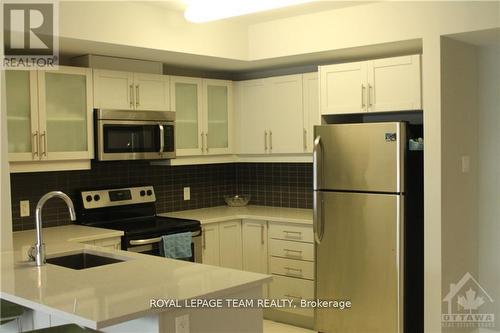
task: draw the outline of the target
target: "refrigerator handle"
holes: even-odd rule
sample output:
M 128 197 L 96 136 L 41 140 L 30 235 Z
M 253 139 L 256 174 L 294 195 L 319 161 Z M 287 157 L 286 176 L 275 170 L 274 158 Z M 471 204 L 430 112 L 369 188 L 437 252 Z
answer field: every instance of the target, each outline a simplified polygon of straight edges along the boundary
M 323 234 L 324 229 L 323 222 L 323 216 L 322 193 L 319 191 L 321 187 L 323 175 L 323 167 L 322 148 L 321 137 L 317 136 L 314 141 L 313 152 L 313 228 L 315 243 L 320 244 Z
M 323 168 L 323 163 L 322 152 L 323 148 L 322 146 L 321 137 L 317 136 L 314 141 L 313 150 L 313 190 L 319 190 L 322 184 Z

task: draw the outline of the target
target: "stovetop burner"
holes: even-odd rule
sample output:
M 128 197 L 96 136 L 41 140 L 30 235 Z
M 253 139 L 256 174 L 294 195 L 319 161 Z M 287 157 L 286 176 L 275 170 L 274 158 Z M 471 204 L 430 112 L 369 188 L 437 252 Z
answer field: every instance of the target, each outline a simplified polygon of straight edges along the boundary
M 190 231 L 193 232 L 201 230 L 201 226 L 199 221 L 157 216 L 155 205 L 156 197 L 152 186 L 135 187 L 101 190 L 81 191 L 80 196 L 77 223 L 90 226 L 124 231 L 126 238 L 141 236 L 163 235 Z

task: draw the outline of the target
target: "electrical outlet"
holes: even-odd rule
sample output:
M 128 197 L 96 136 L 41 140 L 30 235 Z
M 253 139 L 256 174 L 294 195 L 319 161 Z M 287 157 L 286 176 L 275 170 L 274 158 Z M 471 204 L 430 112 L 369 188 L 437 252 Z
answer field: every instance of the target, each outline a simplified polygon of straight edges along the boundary
M 22 200 L 24 201 L 20 201 L 20 216 L 22 217 L 26 217 L 30 216 L 30 211 L 29 200 Z
M 470 156 L 466 155 L 464 155 L 463 157 L 462 155 L 461 161 L 462 173 L 468 173 L 470 170 Z
M 187 315 L 180 316 L 175 318 L 175 332 L 178 333 L 189 333 L 189 314 L 185 314 Z
M 190 200 L 190 187 L 185 187 L 183 188 L 184 194 L 184 199 L 185 201 Z

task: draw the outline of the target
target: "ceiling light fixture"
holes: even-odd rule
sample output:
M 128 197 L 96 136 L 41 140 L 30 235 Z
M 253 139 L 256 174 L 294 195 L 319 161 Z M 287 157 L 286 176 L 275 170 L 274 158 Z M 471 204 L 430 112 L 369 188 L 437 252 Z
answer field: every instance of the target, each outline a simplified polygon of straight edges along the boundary
M 187 20 L 194 23 L 203 23 L 227 18 L 240 16 L 275 9 L 301 4 L 315 1 L 313 0 L 185 0 L 187 6 L 184 15 Z

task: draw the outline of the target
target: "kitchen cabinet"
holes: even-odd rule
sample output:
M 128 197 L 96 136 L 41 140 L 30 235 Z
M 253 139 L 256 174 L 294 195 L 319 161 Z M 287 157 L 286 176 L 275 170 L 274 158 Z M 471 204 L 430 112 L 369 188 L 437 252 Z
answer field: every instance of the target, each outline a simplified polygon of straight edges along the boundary
M 230 268 L 238 269 L 242 269 L 242 243 L 241 220 L 235 220 L 233 221 L 223 222 L 219 224 L 220 250 L 220 266 Z
M 269 239 L 269 271 L 273 276 L 273 281 L 269 286 L 269 297 L 273 299 L 289 298 L 296 304 L 304 299 L 309 300 L 314 299 L 315 264 L 314 241 L 312 226 L 298 224 L 279 222 L 269 222 L 269 231 L 268 235 Z M 309 308 L 292 308 L 294 307 L 270 311 L 269 318 L 283 318 L 281 313 L 287 313 L 291 315 L 298 315 L 302 318 L 307 318 L 298 320 L 308 326 L 312 325 L 312 319 L 314 315 L 313 309 Z M 292 318 L 289 322 L 293 322 L 298 319 Z
M 268 99 L 269 102 L 266 122 L 268 130 L 268 153 L 275 153 L 279 154 L 288 153 L 298 153 L 303 151 L 304 142 L 303 129 L 304 131 L 303 117 L 302 74 L 297 75 L 290 75 L 270 78 L 266 80 L 268 84 L 267 94 L 271 94 Z
M 239 136 L 239 154 L 263 154 L 267 153 L 268 149 L 267 125 L 266 118 L 269 111 L 269 97 L 266 91 L 268 87 L 264 79 L 241 81 L 237 84 L 238 91 L 238 104 L 239 126 L 238 130 Z
M 345 114 L 365 112 L 383 112 L 421 109 L 421 74 L 420 55 L 404 56 L 367 61 L 330 65 L 319 67 L 320 83 L 320 104 L 321 114 Z
M 185 77 L 171 77 L 172 110 L 176 112 L 176 148 L 177 156 L 221 155 L 232 153 L 232 116 L 233 112 L 232 91 L 232 81 L 214 80 Z
M 202 262 L 205 264 L 219 266 L 220 264 L 220 253 L 219 230 L 219 223 L 213 223 L 212 224 L 202 225 Z
M 77 160 L 90 160 L 93 156 L 92 79 L 91 69 L 60 66 L 57 71 L 6 71 L 7 116 L 9 133 L 8 144 L 11 170 L 15 169 L 16 162 L 29 162 Z M 57 168 L 52 163 L 51 168 Z M 22 171 L 29 171 L 28 167 Z
M 239 154 L 272 154 L 303 153 L 304 139 L 302 75 L 300 74 L 245 81 L 238 84 L 239 136 Z
M 303 150 L 307 153 L 312 153 L 313 149 L 314 133 L 314 125 L 321 125 L 321 120 L 319 104 L 319 86 L 318 73 L 316 72 L 303 74 L 303 121 L 304 125 L 303 134 Z
M 170 81 L 169 76 L 157 74 L 136 73 L 97 69 L 93 69 L 94 85 L 94 107 L 105 109 L 138 110 L 163 111 L 170 111 Z
M 268 271 L 268 264 L 267 260 L 268 252 L 267 225 L 267 221 L 253 220 L 246 219 L 242 221 L 242 240 L 243 262 L 243 270 L 266 274 Z

